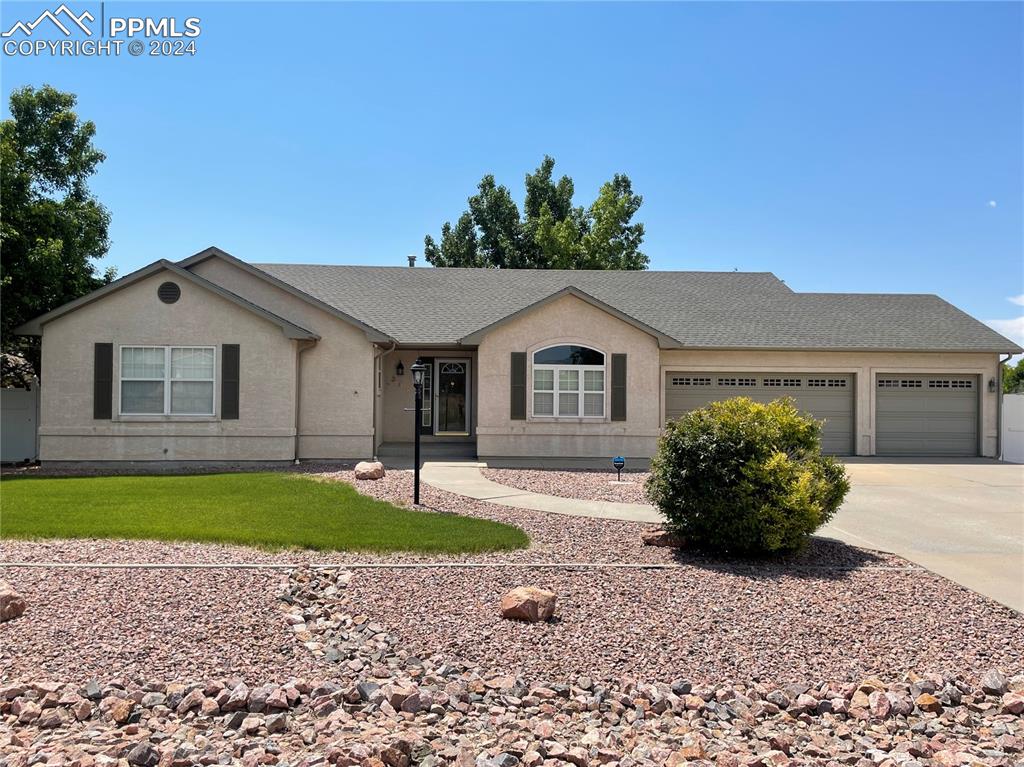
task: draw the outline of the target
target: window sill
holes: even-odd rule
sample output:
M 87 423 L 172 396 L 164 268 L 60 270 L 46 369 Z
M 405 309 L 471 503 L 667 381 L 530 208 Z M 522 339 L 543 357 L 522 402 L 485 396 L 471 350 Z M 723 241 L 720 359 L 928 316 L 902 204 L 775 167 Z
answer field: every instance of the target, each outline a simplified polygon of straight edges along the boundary
M 531 415 L 528 419 L 528 422 L 545 423 L 606 423 L 610 420 L 605 416 L 535 416 Z
M 215 415 L 204 416 L 198 415 L 157 415 L 120 415 L 113 419 L 117 422 L 130 423 L 166 423 L 199 422 L 203 423 L 210 422 L 217 422 L 221 419 Z

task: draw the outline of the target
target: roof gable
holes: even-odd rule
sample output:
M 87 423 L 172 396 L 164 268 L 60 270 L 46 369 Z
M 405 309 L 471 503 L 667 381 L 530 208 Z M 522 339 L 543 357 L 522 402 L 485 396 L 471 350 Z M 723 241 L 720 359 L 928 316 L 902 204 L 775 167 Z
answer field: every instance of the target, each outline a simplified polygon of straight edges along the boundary
M 564 297 L 573 296 L 656 338 L 661 348 L 678 348 L 682 345 L 679 341 L 577 288 L 570 285 L 501 318 L 461 338 L 460 343 L 468 345 L 477 345 L 492 330 Z
M 315 340 L 320 339 L 318 335 L 260 307 L 220 286 L 178 266 L 168 260 L 160 260 L 146 266 L 81 297 L 65 304 L 18 327 L 14 332 L 20 335 L 38 336 L 42 334 L 42 329 L 45 324 L 134 284 L 142 280 L 165 271 L 192 284 L 209 291 L 277 325 L 287 338 Z
M 345 312 L 330 303 L 325 302 L 287 282 L 283 281 L 261 269 L 238 258 L 215 246 L 211 246 L 191 256 L 178 262 L 177 266 L 191 271 L 192 267 L 211 258 L 219 258 L 248 273 L 338 318 L 363 330 L 369 340 L 386 342 L 394 340 L 389 335 Z

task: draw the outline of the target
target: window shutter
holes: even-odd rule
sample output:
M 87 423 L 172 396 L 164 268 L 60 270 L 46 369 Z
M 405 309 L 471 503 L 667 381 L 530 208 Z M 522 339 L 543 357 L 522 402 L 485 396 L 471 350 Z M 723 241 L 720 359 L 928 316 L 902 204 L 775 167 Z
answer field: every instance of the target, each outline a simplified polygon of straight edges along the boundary
M 222 354 L 222 381 L 221 404 L 221 420 L 237 420 L 239 416 L 239 389 L 240 367 L 240 348 L 238 344 L 225 344 L 221 346 Z
M 627 368 L 627 354 L 611 354 L 611 421 L 625 421 L 627 417 L 627 395 L 626 390 Z
M 526 352 L 511 352 L 511 359 L 510 377 L 511 385 L 511 399 L 510 416 L 512 420 L 526 420 Z
M 94 407 L 93 418 L 97 420 L 112 420 L 113 357 L 113 343 L 94 343 Z

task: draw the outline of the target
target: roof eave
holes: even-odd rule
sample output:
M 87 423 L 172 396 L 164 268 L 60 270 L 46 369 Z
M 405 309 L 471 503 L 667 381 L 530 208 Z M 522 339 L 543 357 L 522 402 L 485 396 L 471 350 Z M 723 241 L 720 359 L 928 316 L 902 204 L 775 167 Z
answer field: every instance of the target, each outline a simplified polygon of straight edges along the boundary
M 196 265 L 214 257 L 219 258 L 260 279 L 362 330 L 370 342 L 395 342 L 391 336 L 276 277 L 238 258 L 215 246 L 211 246 L 193 255 L 178 262 L 177 266 L 187 270 Z

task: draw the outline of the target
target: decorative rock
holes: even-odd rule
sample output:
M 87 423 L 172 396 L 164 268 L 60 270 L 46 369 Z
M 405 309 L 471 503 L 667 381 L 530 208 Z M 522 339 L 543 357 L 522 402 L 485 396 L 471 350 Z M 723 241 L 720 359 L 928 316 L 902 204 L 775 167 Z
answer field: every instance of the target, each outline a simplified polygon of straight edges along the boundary
M 364 462 L 357 463 L 354 471 L 356 480 L 377 480 L 382 479 L 385 475 L 385 470 L 384 465 L 380 462 Z
M 119 724 L 123 724 L 127 722 L 132 715 L 135 705 L 133 701 L 118 698 L 114 698 L 108 707 L 109 714 L 114 721 Z M 111 700 L 110 698 L 105 700 Z
M 981 681 L 982 688 L 987 694 L 994 695 L 1001 695 L 1009 689 L 1008 679 L 998 670 L 990 670 L 982 676 Z
M 0 581 L 0 622 L 6 622 L 19 617 L 23 614 L 26 608 L 26 603 L 23 597 L 17 592 L 6 581 Z
M 943 710 L 942 702 L 928 693 L 922 693 L 915 701 L 916 706 L 923 711 L 938 713 Z
M 880 720 L 887 718 L 889 716 L 892 706 L 891 702 L 885 692 L 877 690 L 869 694 L 869 709 L 873 718 Z
M 159 752 L 147 743 L 139 743 L 129 751 L 127 757 L 128 763 L 140 767 L 156 767 L 160 760 L 160 756 Z
M 642 531 L 641 536 L 642 545 L 647 546 L 674 548 L 681 548 L 685 545 L 685 541 L 680 537 L 660 527 Z
M 501 598 L 500 609 L 503 618 L 535 622 L 548 620 L 553 616 L 556 606 L 556 595 L 552 592 L 530 586 L 515 588 L 508 592 Z

